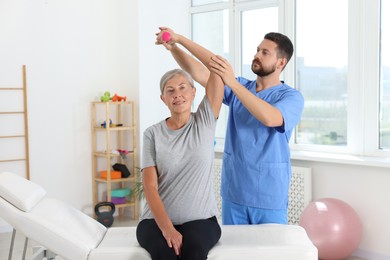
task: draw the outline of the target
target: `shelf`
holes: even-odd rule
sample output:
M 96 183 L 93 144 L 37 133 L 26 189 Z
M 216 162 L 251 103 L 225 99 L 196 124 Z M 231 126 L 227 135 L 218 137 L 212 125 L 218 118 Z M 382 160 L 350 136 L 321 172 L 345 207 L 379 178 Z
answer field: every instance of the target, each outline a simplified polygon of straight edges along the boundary
M 97 177 L 96 176 L 95 181 L 103 183 L 107 183 L 109 182 L 114 183 L 129 182 L 133 182 L 137 179 L 134 176 L 132 177 L 116 179 L 106 180 L 108 179 Z
M 99 101 L 95 101 L 91 103 L 94 104 L 109 104 L 112 105 L 110 104 L 114 105 L 127 104 L 132 104 L 135 102 L 133 101 L 114 101 L 116 102 L 112 101 L 103 102 Z
M 107 127 L 107 128 L 100 126 L 95 126 L 94 129 L 98 131 L 106 131 L 107 129 L 111 131 L 120 131 L 129 130 L 133 130 L 136 128 L 128 126 L 114 127 Z
M 137 141 L 136 136 L 136 116 L 134 102 L 129 101 L 111 102 L 92 102 L 92 153 L 93 167 L 92 171 L 93 189 L 93 201 L 94 205 L 103 201 L 112 201 L 112 196 L 108 196 L 103 194 L 111 194 L 111 191 L 118 188 L 124 188 L 132 190 L 136 189 L 138 180 L 137 173 L 136 145 Z M 131 174 L 128 178 L 110 179 L 100 177 L 100 171 L 113 171 L 112 166 L 116 163 L 125 164 Z M 125 215 L 125 208 L 130 207 L 132 210 L 133 220 L 138 220 L 138 200 L 137 195 L 133 194 L 126 198 L 127 202 L 122 204 L 114 204 L 119 210 L 119 216 Z M 124 150 L 129 152 L 123 156 L 116 150 Z M 113 124 L 107 124 L 105 128 L 100 122 L 108 122 Z
M 96 152 L 95 151 L 94 156 L 99 157 L 106 157 L 107 155 L 107 153 L 103 152 Z M 122 155 L 114 153 L 110 153 L 109 156 L 112 157 L 119 157 Z M 125 156 L 132 156 L 134 153 L 134 151 L 128 151 L 128 154 Z
M 118 208 L 122 208 L 132 206 L 136 206 L 136 203 L 134 202 L 128 202 L 120 204 L 115 204 L 115 207 Z

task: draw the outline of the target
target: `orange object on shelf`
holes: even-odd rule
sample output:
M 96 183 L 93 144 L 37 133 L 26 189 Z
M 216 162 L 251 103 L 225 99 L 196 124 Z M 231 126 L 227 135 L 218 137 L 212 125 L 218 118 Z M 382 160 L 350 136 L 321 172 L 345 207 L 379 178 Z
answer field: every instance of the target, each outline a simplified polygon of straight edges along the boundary
M 114 102 L 119 101 L 126 101 L 127 97 L 126 99 L 126 96 L 118 96 L 116 93 L 112 98 L 111 100 Z
M 120 179 L 121 177 L 121 172 L 119 171 L 112 171 L 110 173 L 111 175 L 111 179 Z M 100 177 L 106 179 L 107 179 L 107 171 L 100 171 Z

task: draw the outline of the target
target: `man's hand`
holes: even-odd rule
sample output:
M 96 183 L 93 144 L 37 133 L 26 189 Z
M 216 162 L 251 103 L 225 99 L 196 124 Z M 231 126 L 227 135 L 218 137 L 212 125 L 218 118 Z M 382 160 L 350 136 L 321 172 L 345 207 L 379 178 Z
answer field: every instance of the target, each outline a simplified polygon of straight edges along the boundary
M 212 71 L 221 77 L 225 85 L 229 86 L 233 86 L 231 85 L 236 82 L 236 79 L 232 67 L 228 61 L 222 57 L 218 55 L 211 57 L 211 61 L 209 62 L 210 68 Z

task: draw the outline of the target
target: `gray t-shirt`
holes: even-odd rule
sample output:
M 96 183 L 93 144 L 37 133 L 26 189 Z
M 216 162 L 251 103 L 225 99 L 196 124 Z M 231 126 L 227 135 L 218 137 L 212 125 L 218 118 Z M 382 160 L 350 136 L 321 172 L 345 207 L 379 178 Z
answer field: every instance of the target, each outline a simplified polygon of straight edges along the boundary
M 185 126 L 177 130 L 172 130 L 168 128 L 164 120 L 152 126 L 145 130 L 143 140 L 143 147 L 142 168 L 153 166 L 157 166 L 158 178 L 158 191 L 168 215 L 174 225 L 179 224 L 198 219 L 206 219 L 211 217 L 217 215 L 218 211 L 215 199 L 213 179 L 214 137 L 216 122 L 211 106 L 206 96 L 205 96 L 195 113 L 191 113 L 190 119 Z M 154 217 L 147 203 L 146 203 L 142 214 L 140 220 L 154 218 Z

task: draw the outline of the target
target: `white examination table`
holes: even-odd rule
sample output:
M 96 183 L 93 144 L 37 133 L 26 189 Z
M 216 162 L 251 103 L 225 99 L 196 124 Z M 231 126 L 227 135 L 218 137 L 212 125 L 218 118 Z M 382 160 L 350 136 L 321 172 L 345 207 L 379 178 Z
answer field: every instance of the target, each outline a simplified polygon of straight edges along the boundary
M 106 228 L 97 221 L 78 210 L 60 201 L 46 196 L 46 191 L 40 186 L 13 173 L 0 173 L 0 216 L 15 229 L 57 255 L 70 260 L 105 260 L 109 259 L 122 260 L 151 260 L 149 254 L 138 244 L 135 234 L 135 227 L 118 227 Z M 248 260 L 252 259 L 271 260 L 318 260 L 317 250 L 310 240 L 302 227 L 294 225 L 263 224 L 265 225 L 258 225 L 222 226 L 222 237 L 215 247 L 209 252 L 208 260 Z

